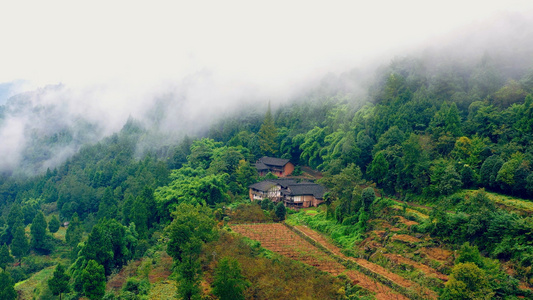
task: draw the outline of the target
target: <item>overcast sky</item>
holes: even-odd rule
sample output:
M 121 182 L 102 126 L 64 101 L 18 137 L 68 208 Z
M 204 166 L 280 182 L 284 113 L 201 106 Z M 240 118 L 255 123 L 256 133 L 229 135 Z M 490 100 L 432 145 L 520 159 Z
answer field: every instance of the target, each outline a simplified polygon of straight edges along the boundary
M 16 99 L 25 99 L 24 105 L 18 106 L 14 103 L 4 111 L 0 124 L 0 172 L 21 169 L 29 174 L 56 166 L 75 153 L 83 143 L 94 142 L 121 129 L 130 116 L 141 121 L 154 133 L 138 147 L 165 145 L 185 134 L 198 134 L 206 131 L 213 121 L 246 105 L 261 111 L 271 102 L 275 105 L 293 97 L 329 72 L 335 73 L 357 69 L 364 71 L 368 66 L 387 65 L 393 57 L 415 53 L 430 45 L 434 48 L 447 45 L 446 51 L 464 51 L 471 35 L 493 37 L 488 47 L 503 43 L 501 37 L 513 35 L 529 24 L 505 28 L 507 23 L 497 22 L 502 18 L 514 21 L 520 12 L 528 19 L 533 15 L 533 1 L 404 0 L 386 1 L 288 1 L 235 1 L 229 0 L 207 1 L 183 1 L 49 0 L 43 1 L 7 0 L 0 3 L 0 106 L 14 94 L 51 85 L 63 85 L 39 90 Z M 47 150 L 49 157 L 42 156 L 40 140 L 64 131 L 70 132 L 74 138 L 68 145 L 51 145 Z M 28 164 L 25 157 L 44 157 L 34 166 Z M 530 34 L 517 35 L 518 40 L 530 40 Z M 465 42 L 452 41 L 464 33 Z M 92 132 L 80 124 L 92 124 Z M 487 33 L 489 27 L 500 34 Z M 364 85 L 361 81 L 349 84 Z
M 140 90 L 165 82 L 182 79 L 185 75 L 201 71 L 211 72 L 225 85 L 251 84 L 275 88 L 292 83 L 313 74 L 353 67 L 360 63 L 385 55 L 393 54 L 407 48 L 422 45 L 433 38 L 490 18 L 502 12 L 516 12 L 533 13 L 533 1 L 477 1 L 457 0 L 439 1 L 417 0 L 389 1 L 191 1 L 72 1 L 47 0 L 43 1 L 3 1 L 0 5 L 0 34 L 2 41 L 0 52 L 0 83 L 24 80 L 31 82 L 31 87 L 62 83 L 73 87 L 99 84 L 114 85 Z

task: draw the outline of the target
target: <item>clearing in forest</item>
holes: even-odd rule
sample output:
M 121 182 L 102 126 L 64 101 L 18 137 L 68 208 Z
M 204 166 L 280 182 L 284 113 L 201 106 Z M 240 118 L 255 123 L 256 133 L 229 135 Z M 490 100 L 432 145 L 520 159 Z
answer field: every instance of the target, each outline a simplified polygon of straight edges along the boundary
M 244 224 L 232 226 L 233 230 L 238 233 L 251 239 L 259 241 L 262 247 L 290 258 L 318 268 L 335 276 L 343 273 L 358 285 L 366 289 L 375 293 L 376 299 L 385 300 L 398 300 L 407 298 L 388 287 L 373 279 L 355 270 L 349 270 L 333 258 L 292 231 L 282 224 L 276 223 L 271 224 Z

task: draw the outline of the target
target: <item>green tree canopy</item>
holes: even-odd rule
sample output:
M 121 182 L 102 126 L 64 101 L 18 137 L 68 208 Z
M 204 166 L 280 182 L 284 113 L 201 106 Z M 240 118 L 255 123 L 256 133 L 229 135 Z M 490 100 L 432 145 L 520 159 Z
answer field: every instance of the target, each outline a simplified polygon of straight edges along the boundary
M 81 274 L 81 279 L 83 286 L 83 292 L 85 296 L 92 300 L 97 300 L 102 299 L 105 293 L 106 283 L 106 279 L 105 274 L 104 267 L 93 260 L 89 260 L 86 267 L 83 270 Z
M 376 195 L 373 187 L 366 187 L 362 192 L 362 200 L 364 205 L 364 209 L 367 211 L 369 211 L 371 206 L 375 199 Z
M 51 243 L 46 233 L 47 225 L 44 215 L 40 210 L 36 215 L 32 222 L 30 229 L 31 233 L 31 245 L 30 243 L 31 248 L 38 252 L 45 253 L 51 253 L 53 245 Z
M 241 273 L 240 265 L 237 260 L 227 257 L 223 257 L 219 262 L 215 271 L 215 275 L 213 285 L 213 294 L 221 300 L 245 300 L 244 291 L 249 284 L 249 283 Z
M 49 222 L 48 226 L 50 233 L 55 233 L 59 230 L 60 226 L 60 222 L 56 215 L 53 215 Z
M 69 224 L 67 229 L 65 238 L 67 243 L 70 247 L 74 249 L 78 244 L 81 240 L 83 232 L 78 215 L 77 213 L 74 213 Z
M 263 122 L 258 133 L 259 145 L 261 151 L 263 155 L 269 156 L 273 156 L 277 154 L 279 147 L 277 140 L 277 130 L 274 124 L 274 121 L 271 113 L 270 102 Z
M 48 285 L 51 291 L 54 295 L 59 295 L 60 299 L 61 299 L 62 294 L 68 292 L 69 290 L 69 286 L 70 276 L 65 272 L 65 268 L 61 265 L 63 264 L 58 264 L 53 274 L 53 277 L 48 280 Z
M 28 253 L 30 247 L 29 244 L 28 239 L 25 234 L 24 228 L 19 222 L 19 224 L 15 226 L 15 229 L 13 233 L 13 240 L 11 246 L 11 250 L 12 254 L 20 260 L 24 256 Z
M 455 300 L 462 299 L 491 299 L 494 294 L 490 286 L 484 271 L 475 264 L 470 262 L 465 263 L 460 263 L 455 266 L 454 267 L 448 281 L 445 286 L 441 299 L 451 299 Z
M 277 218 L 281 221 L 285 220 L 286 214 L 286 209 L 283 202 L 280 201 L 276 206 L 275 209 L 275 214 Z
M 450 195 L 459 189 L 462 185 L 461 178 L 459 174 L 456 170 L 453 164 L 443 159 L 440 159 L 433 162 L 433 167 L 432 165 L 430 169 L 431 173 L 431 182 L 430 189 L 437 195 Z
M 201 277 L 201 264 L 199 260 L 199 255 L 202 245 L 202 241 L 193 235 L 186 243 L 182 245 L 182 251 L 180 255 L 180 262 L 177 268 L 178 274 L 177 278 L 178 288 L 178 295 L 179 299 L 187 300 L 200 299 L 201 290 L 199 285 Z
M 389 164 L 385 158 L 384 154 L 380 150 L 376 155 L 372 161 L 371 165 L 368 169 L 368 174 L 372 180 L 379 184 L 383 183 L 389 170 Z
M 166 229 L 169 235 L 169 241 L 167 247 L 168 254 L 178 261 L 181 261 L 183 252 L 189 248 L 188 244 L 197 240 L 204 242 L 210 241 L 216 237 L 215 222 L 210 209 L 206 207 L 197 205 L 196 206 L 189 204 L 183 203 L 178 206 L 173 214 L 174 219 L 170 225 Z
M 118 210 L 117 205 L 117 201 L 114 196 L 112 189 L 108 186 L 105 190 L 101 199 L 99 203 L 99 206 L 97 215 L 98 219 L 108 218 L 109 219 L 113 218 L 117 218 Z
M 8 227 L 12 229 L 12 233 L 14 230 L 15 224 L 18 222 L 24 223 L 24 217 L 20 205 L 16 203 L 14 203 L 11 208 L 7 217 L 7 223 Z
M 84 246 L 80 251 L 79 257 L 76 264 L 79 269 L 83 263 L 88 261 L 93 260 L 104 267 L 105 273 L 106 276 L 110 275 L 113 269 L 116 268 L 120 269 L 132 256 L 128 248 L 127 240 L 125 239 L 126 233 L 126 227 L 122 225 L 117 221 L 113 219 L 112 220 L 104 219 L 99 221 L 99 223 L 94 226 Z
M 17 294 L 14 288 L 15 283 L 11 277 L 6 271 L 2 271 L 1 273 L 0 271 L 0 299 L 5 300 L 13 300 L 17 299 Z
M 225 173 L 206 175 L 205 171 L 201 169 L 183 168 L 178 170 L 173 171 L 171 175 L 172 181 L 166 186 L 161 187 L 156 190 L 154 195 L 157 203 L 161 211 L 162 217 L 166 219 L 170 217 L 170 213 L 175 210 L 178 205 L 182 203 L 197 204 L 204 204 L 213 205 L 217 203 L 226 202 L 230 195 L 227 194 L 228 188 L 226 181 L 229 175 Z
M 3 244 L 0 248 L 0 269 L 1 267 L 4 271 L 6 268 L 7 264 L 14 262 L 14 259 L 9 252 L 9 250 L 6 244 Z

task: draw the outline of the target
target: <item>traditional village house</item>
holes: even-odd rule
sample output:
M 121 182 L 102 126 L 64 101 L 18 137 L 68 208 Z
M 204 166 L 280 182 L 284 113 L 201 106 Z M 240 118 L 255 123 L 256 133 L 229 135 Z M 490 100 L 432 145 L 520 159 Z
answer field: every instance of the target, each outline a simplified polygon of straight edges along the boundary
M 291 174 L 294 170 L 294 164 L 289 161 L 289 159 L 274 158 L 265 156 L 258 160 L 255 164 L 255 166 L 260 176 L 264 176 L 269 172 L 278 177 L 285 177 Z
M 274 202 L 282 201 L 288 207 L 298 208 L 316 206 L 323 202 L 323 197 L 326 189 L 321 185 L 309 182 L 305 182 L 299 183 L 291 179 L 271 179 L 253 184 L 249 187 L 249 195 L 251 201 L 263 200 L 267 198 Z
M 301 207 L 306 207 L 317 206 L 324 201 L 323 197 L 325 193 L 325 188 L 319 184 L 311 183 L 297 183 L 299 184 L 290 185 L 285 189 L 281 191 L 283 195 L 282 199 L 283 199 L 285 206 L 298 208 Z

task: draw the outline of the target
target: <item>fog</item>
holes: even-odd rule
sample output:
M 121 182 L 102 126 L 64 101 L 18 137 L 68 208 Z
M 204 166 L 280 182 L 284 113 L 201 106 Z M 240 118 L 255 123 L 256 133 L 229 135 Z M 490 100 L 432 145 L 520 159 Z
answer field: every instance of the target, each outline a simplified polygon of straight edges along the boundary
M 248 1 L 197 1 L 190 3 L 183 1 L 92 1 L 91 2 L 53 1 L 22 1 L 0 4 L 0 33 L 4 42 L 0 52 L 0 116 L 0 172 L 15 170 L 19 168 L 41 171 L 60 163 L 77 151 L 82 144 L 96 141 L 120 130 L 128 118 L 133 117 L 164 136 L 177 139 L 184 134 L 197 134 L 207 129 L 215 119 L 246 105 L 263 111 L 269 101 L 278 106 L 317 84 L 326 75 L 345 73 L 357 69 L 361 77 L 372 75 L 376 67 L 388 64 L 394 57 L 426 51 L 452 54 L 493 50 L 530 52 L 533 4 L 528 1 L 508 1 L 504 3 L 493 1 L 376 1 L 372 3 L 347 1 L 270 1 L 258 4 Z M 28 155 L 43 155 L 38 166 L 21 166 Z M 350 91 L 365 91 L 363 81 L 346 83 Z M 52 145 L 40 150 L 35 141 Z

